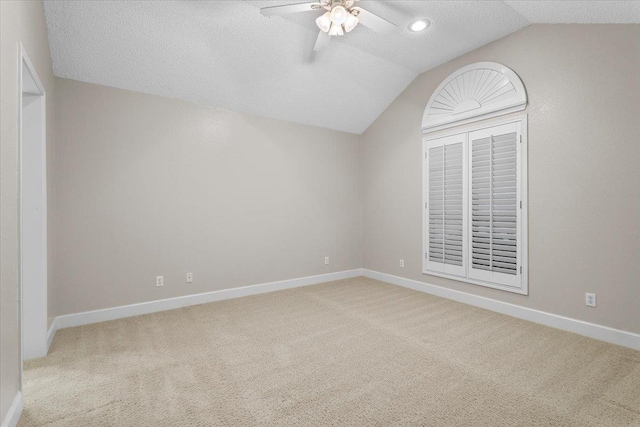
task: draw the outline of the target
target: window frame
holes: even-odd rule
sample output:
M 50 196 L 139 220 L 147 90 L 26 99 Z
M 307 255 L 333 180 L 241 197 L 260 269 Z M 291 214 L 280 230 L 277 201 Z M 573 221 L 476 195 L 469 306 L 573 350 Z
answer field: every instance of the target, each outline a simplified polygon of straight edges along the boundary
M 423 135 L 422 146 L 422 223 L 423 227 L 422 234 L 422 274 L 439 277 L 457 281 L 518 294 L 528 295 L 528 122 L 527 114 L 522 114 L 508 119 L 494 120 L 484 123 L 475 123 L 448 129 L 447 132 L 441 131 Z M 428 269 L 428 252 L 429 222 L 427 202 L 428 198 L 428 158 L 429 142 L 440 139 L 453 137 L 461 134 L 465 134 L 463 146 L 464 160 L 463 168 L 467 177 L 471 180 L 470 165 L 470 147 L 469 134 L 473 132 L 513 123 L 520 124 L 519 131 L 520 136 L 518 172 L 520 180 L 519 188 L 522 205 L 520 217 L 520 283 L 517 287 L 470 278 L 469 273 L 470 242 L 469 240 L 471 224 L 469 212 L 470 185 L 467 185 L 465 197 L 465 223 L 463 264 L 465 268 L 465 275 L 463 276 Z

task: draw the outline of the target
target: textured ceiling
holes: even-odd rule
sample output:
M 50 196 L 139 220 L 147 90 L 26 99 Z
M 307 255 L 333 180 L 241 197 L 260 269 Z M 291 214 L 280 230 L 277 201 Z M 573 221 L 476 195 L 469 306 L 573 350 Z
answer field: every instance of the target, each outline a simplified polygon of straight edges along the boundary
M 397 24 L 400 29 L 386 38 L 360 25 L 346 36 L 334 39 L 325 51 L 318 53 L 311 51 L 318 33 L 314 22 L 317 12 L 266 18 L 259 13 L 259 7 L 300 2 L 305 0 L 277 1 L 69 1 L 45 0 L 45 9 L 55 76 L 196 102 L 279 119 L 361 134 L 418 74 L 533 23 L 609 23 L 640 22 L 640 1 L 603 2 L 595 1 L 360 1 L 358 5 Z M 423 33 L 411 34 L 406 26 L 417 17 L 428 18 L 433 24 Z

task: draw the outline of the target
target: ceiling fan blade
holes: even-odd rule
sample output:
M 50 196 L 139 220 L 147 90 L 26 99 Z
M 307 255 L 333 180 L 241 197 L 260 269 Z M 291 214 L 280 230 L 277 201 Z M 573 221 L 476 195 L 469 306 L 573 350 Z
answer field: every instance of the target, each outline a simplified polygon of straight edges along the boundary
M 308 3 L 300 3 L 287 5 L 266 7 L 259 10 L 265 16 L 281 15 L 295 13 L 312 11 L 317 10 L 323 5 L 317 2 L 312 2 Z
M 354 7 L 353 10 L 357 10 L 359 12 L 357 16 L 359 23 L 375 31 L 384 35 L 388 35 L 394 32 L 398 28 L 397 25 L 390 22 L 378 16 L 359 7 Z
M 315 51 L 320 51 L 325 49 L 329 44 L 331 37 L 331 36 L 326 33 L 322 31 L 320 31 L 313 49 Z

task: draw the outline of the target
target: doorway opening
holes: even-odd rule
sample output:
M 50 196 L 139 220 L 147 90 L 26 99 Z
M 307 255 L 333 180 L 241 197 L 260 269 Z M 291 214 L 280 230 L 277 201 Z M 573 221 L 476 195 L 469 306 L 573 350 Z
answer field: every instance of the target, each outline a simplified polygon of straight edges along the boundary
M 20 261 L 19 278 L 20 317 L 21 361 L 45 356 L 48 350 L 47 337 L 48 322 L 47 313 L 47 193 L 46 170 L 46 97 L 44 88 L 36 72 L 23 47 L 20 45 L 20 59 L 19 82 L 20 91 L 19 108 L 19 211 Z M 22 384 L 22 371 L 20 381 Z

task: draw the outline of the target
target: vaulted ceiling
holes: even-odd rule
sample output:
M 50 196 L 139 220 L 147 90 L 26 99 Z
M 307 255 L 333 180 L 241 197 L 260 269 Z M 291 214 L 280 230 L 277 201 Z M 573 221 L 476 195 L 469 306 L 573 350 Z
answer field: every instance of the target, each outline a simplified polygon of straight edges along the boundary
M 314 21 L 321 12 L 309 12 L 278 17 L 263 17 L 259 11 L 261 7 L 301 2 L 305 0 L 277 1 L 105 1 L 45 0 L 45 10 L 55 76 L 201 103 L 263 116 L 361 134 L 418 74 L 533 23 L 640 23 L 640 2 L 634 1 L 382 1 L 362 0 L 357 5 L 399 25 L 398 30 L 390 36 L 382 36 L 360 25 L 347 35 L 333 38 L 328 48 L 316 54 L 312 50 L 318 31 Z M 427 18 L 432 24 L 423 33 L 411 33 L 407 27 L 415 18 Z

